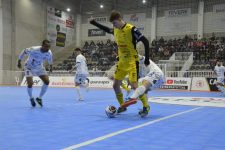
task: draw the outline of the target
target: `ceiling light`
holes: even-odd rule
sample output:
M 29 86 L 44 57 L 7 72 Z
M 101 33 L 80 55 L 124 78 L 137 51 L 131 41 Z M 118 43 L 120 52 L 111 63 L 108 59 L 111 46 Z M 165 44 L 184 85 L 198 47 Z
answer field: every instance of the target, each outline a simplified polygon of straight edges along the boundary
M 68 13 L 69 12 L 72 10 L 69 8 L 66 9 Z

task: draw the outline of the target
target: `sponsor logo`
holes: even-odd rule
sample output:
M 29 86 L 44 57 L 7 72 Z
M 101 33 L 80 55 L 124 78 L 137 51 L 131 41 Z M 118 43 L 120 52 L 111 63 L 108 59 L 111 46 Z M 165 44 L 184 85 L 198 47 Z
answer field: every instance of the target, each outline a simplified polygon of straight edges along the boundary
M 96 36 L 105 36 L 106 34 L 103 30 L 97 29 L 89 29 L 88 31 L 88 35 L 89 37 Z
M 74 22 L 71 20 L 66 20 L 66 27 L 70 28 L 74 28 Z
M 110 82 L 108 81 L 90 81 L 90 84 L 104 84 L 102 85 L 106 84 L 110 84 Z
M 215 78 L 210 78 L 209 81 L 209 85 L 215 85 L 217 83 L 217 79 Z
M 173 84 L 173 80 L 167 80 L 167 82 L 165 83 L 169 84 Z
M 216 85 L 217 81 L 217 79 L 215 78 L 207 78 L 207 81 L 209 85 L 210 89 L 210 91 L 218 91 L 218 89 Z
M 161 85 L 161 87 L 159 88 L 166 89 L 175 89 L 184 90 L 188 90 L 188 86 L 176 85 Z
M 170 84 L 187 84 L 187 81 L 185 80 L 181 80 L 171 79 L 167 79 L 167 82 L 165 83 Z
M 204 81 L 200 80 L 196 81 L 196 82 L 195 86 L 199 88 L 205 87 L 204 86 Z
M 41 80 L 33 80 L 33 85 L 36 86 L 41 84 Z M 25 80 L 23 84 L 23 85 L 27 85 L 27 80 Z
M 132 14 L 130 17 L 130 21 L 137 22 L 138 22 L 139 19 L 137 15 L 136 14 Z

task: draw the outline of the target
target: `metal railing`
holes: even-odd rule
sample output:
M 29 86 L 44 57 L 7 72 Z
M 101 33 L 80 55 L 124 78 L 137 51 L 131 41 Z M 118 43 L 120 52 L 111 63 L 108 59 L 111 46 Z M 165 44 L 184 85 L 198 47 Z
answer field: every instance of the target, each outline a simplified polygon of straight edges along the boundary
M 167 71 L 166 73 L 166 77 L 215 77 L 215 75 L 213 71 Z

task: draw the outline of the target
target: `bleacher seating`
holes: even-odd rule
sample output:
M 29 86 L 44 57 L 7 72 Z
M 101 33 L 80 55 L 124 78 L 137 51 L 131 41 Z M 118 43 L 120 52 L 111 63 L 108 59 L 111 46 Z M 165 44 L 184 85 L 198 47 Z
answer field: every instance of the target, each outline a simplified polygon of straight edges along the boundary
M 175 39 L 165 40 L 161 37 L 159 40 L 155 40 L 151 43 L 150 50 L 150 58 L 157 63 L 161 60 L 167 60 L 171 57 L 174 52 L 193 52 L 194 56 L 194 62 L 190 70 L 211 70 L 215 64 L 215 59 L 225 60 L 225 43 L 218 39 L 214 39 L 210 38 L 210 39 L 199 40 L 190 38 L 186 36 L 182 39 Z M 82 49 L 83 53 L 87 60 L 88 69 L 90 70 L 103 71 L 108 70 L 111 66 L 115 64 L 116 59 L 114 54 L 117 48 L 116 43 L 110 40 L 105 41 L 107 42 L 100 41 L 94 42 L 95 41 L 88 42 L 86 40 Z M 59 70 L 67 70 L 75 64 L 75 54 L 73 53 L 61 63 L 54 66 L 54 69 Z M 176 60 L 182 60 L 184 61 L 188 59 L 188 55 L 183 55 L 186 53 L 177 53 Z

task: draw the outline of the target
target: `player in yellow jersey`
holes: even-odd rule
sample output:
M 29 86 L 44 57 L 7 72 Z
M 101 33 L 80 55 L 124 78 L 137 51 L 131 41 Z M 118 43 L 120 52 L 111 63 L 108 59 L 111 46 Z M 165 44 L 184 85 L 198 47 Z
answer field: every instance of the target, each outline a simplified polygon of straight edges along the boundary
M 134 26 L 130 24 L 125 22 L 122 18 L 121 14 L 117 11 L 112 11 L 110 17 L 110 21 L 113 25 L 113 29 L 112 29 L 100 24 L 93 19 L 90 20 L 90 23 L 95 26 L 101 29 L 110 34 L 113 34 L 115 38 L 115 41 L 118 47 L 118 51 L 119 61 L 117 62 L 117 66 L 114 75 L 114 80 L 113 87 L 118 101 L 120 105 L 118 109 L 118 113 L 124 112 L 128 108 L 124 107 L 121 107 L 124 103 L 123 95 L 120 87 L 122 83 L 122 80 L 128 75 L 131 87 L 135 90 L 138 86 L 138 78 L 139 62 L 138 53 L 136 49 L 136 43 L 140 41 L 143 42 L 145 49 L 145 59 L 144 63 L 146 66 L 150 64 L 149 59 L 149 42 L 145 36 L 141 34 L 139 30 Z M 149 111 L 148 110 L 149 106 L 148 106 L 146 94 L 140 97 L 141 102 L 142 100 L 143 106 L 143 110 Z

